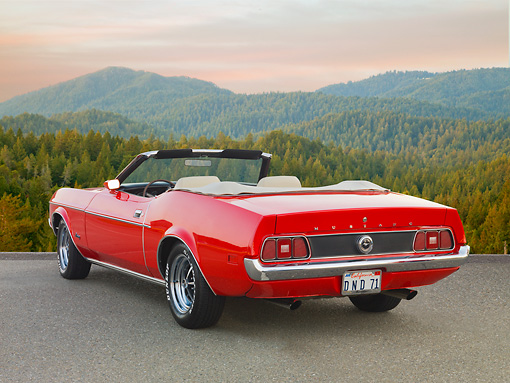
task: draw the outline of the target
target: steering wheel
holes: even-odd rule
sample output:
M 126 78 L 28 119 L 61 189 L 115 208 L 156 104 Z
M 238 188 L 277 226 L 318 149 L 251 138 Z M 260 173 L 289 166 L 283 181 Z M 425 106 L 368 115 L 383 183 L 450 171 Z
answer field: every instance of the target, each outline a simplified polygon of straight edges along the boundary
M 167 188 L 167 189 L 175 187 L 175 183 L 174 182 L 163 179 L 157 179 L 148 183 L 145 187 L 142 195 L 143 197 L 147 197 L 147 191 L 149 187 L 153 184 L 157 182 L 164 182 L 169 184 L 169 188 Z

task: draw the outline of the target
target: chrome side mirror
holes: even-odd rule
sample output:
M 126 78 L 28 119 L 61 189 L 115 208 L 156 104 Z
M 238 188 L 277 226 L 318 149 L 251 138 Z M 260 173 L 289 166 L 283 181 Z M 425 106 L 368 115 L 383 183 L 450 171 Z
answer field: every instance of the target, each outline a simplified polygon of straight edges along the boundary
M 104 186 L 110 191 L 119 189 L 120 187 L 120 182 L 118 179 L 114 179 L 112 180 L 108 180 L 104 182 Z

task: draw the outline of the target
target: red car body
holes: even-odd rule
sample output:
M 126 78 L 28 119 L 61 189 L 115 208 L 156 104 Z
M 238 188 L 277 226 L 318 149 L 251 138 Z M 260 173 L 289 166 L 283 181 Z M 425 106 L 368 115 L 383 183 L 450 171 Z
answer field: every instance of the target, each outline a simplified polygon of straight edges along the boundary
M 383 295 L 397 300 L 415 295 L 408 288 L 432 284 L 456 271 L 467 258 L 469 251 L 460 218 L 455 209 L 421 199 L 392 192 L 369 183 L 361 183 L 327 188 L 267 187 L 219 182 L 201 187 L 180 188 L 174 187 L 158 195 L 144 196 L 122 186 L 124 175 L 120 173 L 120 187 L 87 189 L 82 190 L 66 188 L 58 190 L 50 200 L 50 224 L 56 235 L 63 220 L 77 252 L 88 262 L 116 269 L 167 286 L 167 297 L 173 281 L 165 281 L 169 254 L 177 245 L 184 246 L 194 265 L 215 297 L 242 296 L 253 298 L 292 298 L 348 295 L 354 300 Z M 380 271 L 377 290 L 343 291 L 347 272 Z M 187 327 L 205 327 L 216 322 L 219 318 L 195 324 L 179 323 Z M 194 158 L 207 158 L 209 151 L 192 151 Z M 259 178 L 265 177 L 270 156 L 266 156 Z M 386 311 L 373 308 L 373 304 L 364 308 L 370 311 Z M 144 159 L 161 152 L 143 153 Z M 136 164 L 127 167 L 124 172 L 136 170 Z

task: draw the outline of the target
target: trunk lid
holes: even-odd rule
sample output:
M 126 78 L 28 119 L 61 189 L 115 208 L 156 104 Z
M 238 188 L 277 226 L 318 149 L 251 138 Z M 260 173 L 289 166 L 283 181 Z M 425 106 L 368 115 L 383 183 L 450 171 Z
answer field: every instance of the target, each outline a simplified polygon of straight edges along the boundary
M 285 194 L 237 197 L 228 199 L 228 203 L 265 215 L 277 215 L 275 234 L 294 233 L 320 233 L 343 232 L 353 230 L 358 230 L 408 229 L 420 226 L 444 225 L 447 207 L 443 205 L 414 197 L 391 192 L 344 192 L 340 193 Z

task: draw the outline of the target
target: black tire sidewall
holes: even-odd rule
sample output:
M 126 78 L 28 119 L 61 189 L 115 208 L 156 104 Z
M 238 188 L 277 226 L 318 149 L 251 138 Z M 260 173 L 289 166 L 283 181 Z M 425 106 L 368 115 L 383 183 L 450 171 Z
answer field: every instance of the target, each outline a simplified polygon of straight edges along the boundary
M 165 272 L 165 280 L 166 294 L 167 300 L 171 310 L 172 314 L 176 320 L 180 323 L 180 321 L 187 321 L 192 316 L 196 301 L 197 297 L 196 288 L 198 283 L 198 267 L 196 267 L 195 263 L 189 253 L 189 251 L 186 247 L 182 245 L 177 245 L 171 252 L 167 260 Z M 177 256 L 181 254 L 185 256 L 193 269 L 195 277 L 195 295 L 194 299 L 190 308 L 186 313 L 182 313 L 176 308 L 175 303 L 170 290 L 170 270 L 173 262 Z
M 225 296 L 216 296 L 209 286 L 192 254 L 188 247 L 183 244 L 179 244 L 172 249 L 166 262 L 165 275 L 166 296 L 173 317 L 180 326 L 190 329 L 204 328 L 209 327 L 217 323 L 222 313 L 225 301 Z M 194 296 L 194 300 L 188 312 L 182 313 L 177 309 L 173 300 L 170 284 L 170 270 L 175 259 L 181 254 L 185 256 L 193 269 L 195 286 Z
M 82 256 L 77 249 L 72 239 L 70 230 L 64 220 L 62 219 L 58 227 L 57 238 L 57 261 L 60 275 L 67 279 L 82 279 L 87 277 L 89 273 L 91 264 L 86 260 Z M 66 230 L 69 237 L 68 262 L 67 267 L 64 269 L 61 264 L 60 253 L 61 237 L 63 230 Z

